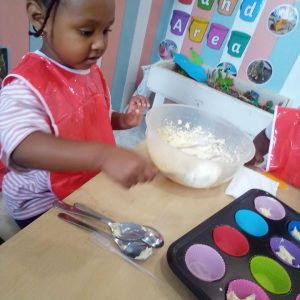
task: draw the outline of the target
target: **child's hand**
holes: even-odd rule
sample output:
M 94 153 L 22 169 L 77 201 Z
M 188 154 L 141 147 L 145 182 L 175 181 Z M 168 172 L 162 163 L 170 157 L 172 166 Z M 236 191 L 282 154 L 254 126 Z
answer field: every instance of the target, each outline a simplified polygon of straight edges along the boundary
M 137 96 L 133 96 L 130 100 L 128 104 L 128 107 L 126 111 L 123 115 L 123 121 L 125 128 L 131 128 L 136 126 L 140 124 L 142 120 L 144 115 L 145 109 L 150 107 L 150 105 L 148 101 L 145 97 L 139 95 Z
M 257 150 L 254 156 L 250 161 L 245 164 L 248 166 L 257 165 L 261 165 L 259 164 L 263 163 L 264 159 L 263 155 L 258 151 Z
M 256 150 L 254 157 L 250 161 L 245 164 L 248 165 L 258 165 L 264 162 L 264 154 L 265 156 L 268 152 L 270 142 L 265 133 L 265 130 L 263 130 L 255 137 L 253 141 L 255 146 L 255 150 Z
M 158 172 L 158 170 L 153 163 L 144 159 L 134 152 L 129 150 L 117 147 L 112 147 L 110 151 L 101 167 L 103 172 L 104 172 L 120 184 L 127 188 L 129 188 L 134 185 L 138 183 L 143 183 L 152 180 Z

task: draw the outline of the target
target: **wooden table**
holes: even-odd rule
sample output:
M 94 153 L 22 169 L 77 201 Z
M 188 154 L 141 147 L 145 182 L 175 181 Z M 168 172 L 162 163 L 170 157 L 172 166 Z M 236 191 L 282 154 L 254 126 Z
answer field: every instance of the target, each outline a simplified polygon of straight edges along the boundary
M 176 184 L 161 176 L 157 177 L 152 183 L 137 186 L 129 190 L 124 189 L 113 182 L 103 174 L 100 174 L 66 199 L 67 203 L 82 202 L 116 220 L 121 221 L 131 221 L 151 225 L 158 229 L 165 236 L 165 247 L 155 250 L 154 255 L 141 265 L 154 274 L 159 280 L 155 280 L 135 268 L 114 254 L 107 251 L 92 242 L 88 233 L 57 218 L 58 210 L 53 208 L 36 221 L 13 237 L 0 247 L 0 299 L 39 300 L 47 299 L 51 300 L 138 299 L 172 299 L 196 299 L 191 293 L 171 271 L 167 265 L 166 254 L 168 247 L 172 242 L 231 202 L 233 198 L 224 194 L 227 184 L 216 188 L 204 190 L 187 188 Z M 300 211 L 300 191 L 290 187 L 286 190 L 279 190 L 277 196 L 297 211 Z M 140 147 L 139 152 L 145 152 L 144 146 Z

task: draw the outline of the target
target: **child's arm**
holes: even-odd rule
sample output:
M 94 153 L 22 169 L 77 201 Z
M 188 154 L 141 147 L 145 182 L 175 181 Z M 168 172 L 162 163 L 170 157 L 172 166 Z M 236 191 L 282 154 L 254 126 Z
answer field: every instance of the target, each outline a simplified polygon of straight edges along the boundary
M 146 98 L 138 95 L 139 96 L 133 96 L 130 100 L 128 104 L 128 107 L 125 113 L 121 113 L 113 112 L 111 118 L 112 129 L 117 130 L 128 129 L 137 126 L 140 124 L 143 118 L 145 109 L 150 107 L 150 105 Z
M 75 141 L 59 138 L 47 133 L 39 132 L 34 132 L 25 138 L 17 147 L 14 151 L 11 158 L 14 164 L 25 168 L 34 169 L 39 169 L 53 171 L 70 171 L 93 170 L 101 170 L 123 186 L 130 187 L 136 183 L 149 181 L 153 179 L 157 172 L 156 167 L 150 162 L 145 160 L 134 152 L 113 146 L 94 142 L 87 142 Z

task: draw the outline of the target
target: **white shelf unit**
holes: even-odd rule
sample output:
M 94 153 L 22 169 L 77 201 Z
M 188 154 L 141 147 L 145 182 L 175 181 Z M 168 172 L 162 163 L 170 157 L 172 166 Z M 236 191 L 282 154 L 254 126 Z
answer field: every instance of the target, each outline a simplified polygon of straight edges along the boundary
M 263 129 L 267 127 L 273 119 L 273 115 L 270 113 L 238 99 L 214 89 L 203 83 L 199 83 L 172 70 L 175 65 L 169 61 L 161 61 L 151 66 L 147 83 L 148 88 L 155 93 L 153 105 L 155 106 L 163 104 L 165 99 L 169 99 L 178 103 L 196 106 L 200 108 L 214 113 L 229 121 L 253 137 Z

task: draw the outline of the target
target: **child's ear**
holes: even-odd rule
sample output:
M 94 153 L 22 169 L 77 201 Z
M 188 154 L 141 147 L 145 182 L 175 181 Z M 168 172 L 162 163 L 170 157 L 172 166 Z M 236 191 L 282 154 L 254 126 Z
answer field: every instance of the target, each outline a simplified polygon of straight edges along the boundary
M 35 29 L 38 30 L 41 28 L 45 18 L 45 8 L 36 0 L 27 0 L 26 3 L 27 14 L 29 19 L 29 20 Z

